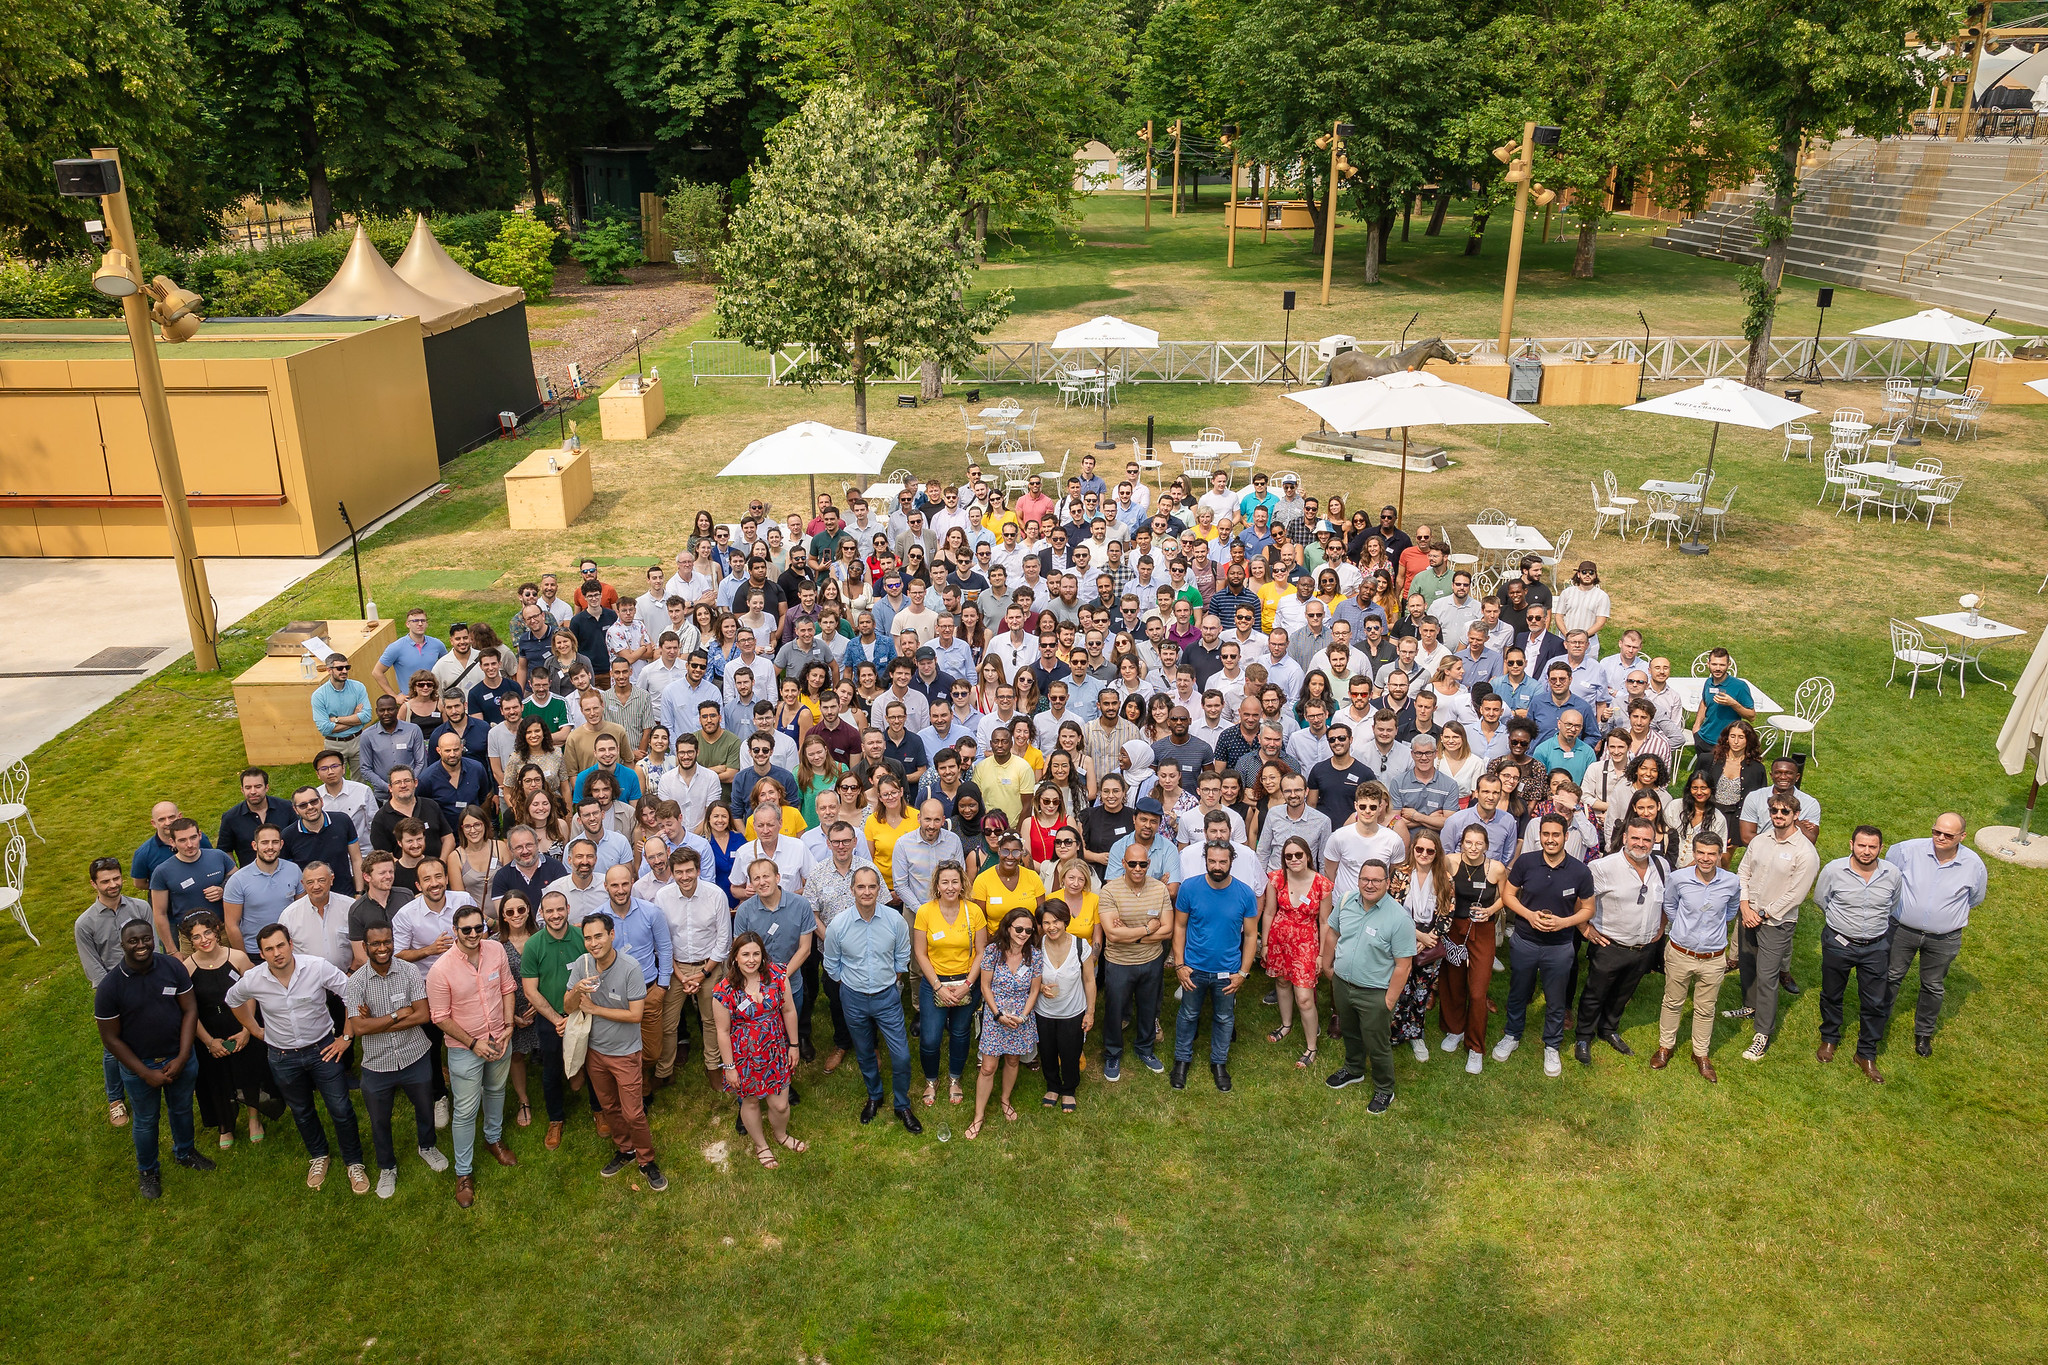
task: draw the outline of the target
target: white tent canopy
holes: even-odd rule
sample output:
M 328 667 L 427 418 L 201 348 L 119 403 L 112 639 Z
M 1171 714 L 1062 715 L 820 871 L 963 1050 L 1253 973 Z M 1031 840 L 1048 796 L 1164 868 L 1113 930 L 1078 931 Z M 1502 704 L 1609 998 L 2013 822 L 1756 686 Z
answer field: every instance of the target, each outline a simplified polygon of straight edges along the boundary
M 1853 335 L 1866 337 L 1955 346 L 1973 346 L 2011 338 L 2012 334 L 1959 317 L 1940 308 L 1932 308 L 1912 315 L 1856 330 Z

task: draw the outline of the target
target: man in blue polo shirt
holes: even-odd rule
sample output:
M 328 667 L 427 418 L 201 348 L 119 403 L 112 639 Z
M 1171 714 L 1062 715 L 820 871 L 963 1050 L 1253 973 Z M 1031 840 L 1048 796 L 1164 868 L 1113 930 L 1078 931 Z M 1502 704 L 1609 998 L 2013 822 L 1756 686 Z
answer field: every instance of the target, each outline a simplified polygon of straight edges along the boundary
M 237 940 L 252 957 L 260 955 L 257 935 L 268 925 L 279 921 L 285 909 L 304 892 L 299 866 L 281 857 L 284 845 L 282 831 L 267 824 L 258 829 L 253 839 L 253 859 L 230 877 L 224 887 L 223 906 L 226 941 L 231 947 Z
M 1219 1090 L 1228 1092 L 1233 1085 L 1226 1066 L 1233 1037 L 1236 994 L 1248 976 L 1257 941 L 1258 905 L 1256 895 L 1230 875 L 1234 853 L 1226 841 L 1204 847 L 1205 877 L 1183 881 L 1176 896 L 1173 947 L 1182 997 L 1176 1022 L 1175 1059 L 1170 1078 L 1173 1088 L 1184 1090 L 1204 1000 L 1211 1001 L 1210 1058 L 1212 1075 Z M 1162 839 L 1154 845 L 1154 859 L 1168 846 Z
M 157 952 L 150 926 L 139 920 L 124 924 L 121 935 L 122 962 L 102 977 L 95 991 L 95 1018 L 104 1049 L 118 1062 L 131 1116 L 141 1196 L 153 1200 L 162 1195 L 158 1149 L 159 1095 L 168 1102 L 176 1163 L 193 1171 L 212 1171 L 216 1166 L 196 1148 L 193 1102 L 197 1070 L 192 1054 L 197 1028 L 196 999 L 189 973 L 175 957 Z
M 382 651 L 375 672 L 380 682 L 391 695 L 402 697 L 407 695 L 412 676 L 417 672 L 431 672 L 433 667 L 447 652 L 446 644 L 427 634 L 427 615 L 423 608 L 412 608 L 406 616 L 407 634 Z
M 1546 999 L 1543 1027 L 1545 1076 L 1561 1076 L 1561 1049 L 1579 926 L 1590 918 L 1595 906 L 1593 881 L 1587 865 L 1565 852 L 1567 818 L 1552 812 L 1540 818 L 1539 849 L 1521 854 L 1512 865 L 1502 891 L 1506 905 L 1521 921 L 1512 940 L 1510 989 L 1504 1035 L 1491 1054 L 1496 1062 L 1503 1062 L 1519 1047 L 1528 1009 L 1540 977 Z
M 1704 684 L 1694 735 L 1695 746 L 1701 758 L 1711 753 L 1725 729 L 1739 720 L 1750 720 L 1755 716 L 1754 695 L 1747 683 L 1735 676 L 1731 656 L 1725 648 L 1717 647 L 1710 651 L 1708 660 L 1709 674 Z

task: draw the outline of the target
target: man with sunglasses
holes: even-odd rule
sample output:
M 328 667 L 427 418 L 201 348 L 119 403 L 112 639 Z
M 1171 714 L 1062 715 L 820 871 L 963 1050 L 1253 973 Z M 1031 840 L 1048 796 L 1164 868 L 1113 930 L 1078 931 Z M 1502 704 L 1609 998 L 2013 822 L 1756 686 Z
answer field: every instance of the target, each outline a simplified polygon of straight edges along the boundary
M 360 880 L 362 832 L 349 815 L 329 808 L 324 787 L 303 786 L 292 792 L 292 806 L 296 817 L 283 829 L 283 857 L 301 868 L 314 861 L 325 862 L 334 872 L 335 889 L 351 897 Z M 339 755 L 324 750 L 315 766 L 323 777 L 331 766 L 339 777 Z
M 311 708 L 316 728 L 329 745 L 351 763 L 356 762 L 361 733 L 371 725 L 373 713 L 366 687 L 350 677 L 352 666 L 346 655 L 334 651 L 327 656 L 327 682 L 313 690 Z
M 1790 797 L 1773 792 L 1768 801 L 1769 829 L 1747 847 L 1738 871 L 1741 891 L 1738 949 L 1744 1008 L 1738 1013 L 1753 1020 L 1753 1040 L 1742 1056 L 1747 1061 L 1761 1060 L 1769 1046 L 1776 1017 L 1778 995 L 1796 932 L 1799 908 L 1816 880 L 1820 864 L 1812 843 L 1798 825 L 1798 806 Z
M 1634 1054 L 1619 1032 L 1620 1021 L 1644 975 L 1656 962 L 1661 934 L 1665 881 L 1671 871 L 1666 860 L 1652 851 L 1656 832 L 1652 822 L 1637 817 L 1624 825 L 1620 857 L 1601 857 L 1590 864 L 1594 896 L 1594 917 L 1580 928 L 1590 945 L 1585 980 L 1576 1008 L 1574 1057 L 1581 1065 L 1591 1065 L 1591 1042 L 1597 1037 L 1625 1057 Z

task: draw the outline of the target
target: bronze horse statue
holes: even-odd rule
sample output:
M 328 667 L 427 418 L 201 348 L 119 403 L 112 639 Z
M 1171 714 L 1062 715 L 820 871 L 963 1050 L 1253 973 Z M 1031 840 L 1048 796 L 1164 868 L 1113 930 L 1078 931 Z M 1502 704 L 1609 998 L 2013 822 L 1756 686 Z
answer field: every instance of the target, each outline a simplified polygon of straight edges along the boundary
M 1327 367 L 1325 386 L 1348 383 L 1405 371 L 1420 371 L 1431 358 L 1454 364 L 1458 358 L 1455 352 L 1438 337 L 1432 337 L 1417 342 L 1391 356 L 1369 356 L 1358 350 L 1342 351 L 1332 358 Z

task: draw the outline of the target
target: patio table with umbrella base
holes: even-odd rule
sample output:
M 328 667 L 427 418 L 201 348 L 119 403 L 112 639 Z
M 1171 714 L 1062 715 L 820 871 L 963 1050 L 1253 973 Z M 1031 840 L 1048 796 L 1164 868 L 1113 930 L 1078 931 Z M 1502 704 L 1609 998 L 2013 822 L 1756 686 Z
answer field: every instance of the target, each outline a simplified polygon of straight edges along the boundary
M 1701 495 L 1703 499 L 1711 485 L 1713 464 L 1721 425 L 1729 424 L 1758 429 L 1773 429 L 1814 414 L 1817 410 L 1746 385 L 1731 378 L 1709 378 L 1697 386 L 1630 405 L 1622 410 L 1675 416 L 1714 423 Z M 1697 540 L 1697 531 L 1702 517 L 1694 517 L 1692 540 L 1681 543 L 1680 550 L 1689 555 L 1708 555 L 1709 545 Z
M 2048 835 L 2033 836 L 2031 825 L 2041 784 L 2048 779 L 2048 633 L 2044 633 L 2020 679 L 2013 686 L 2013 702 L 1997 740 L 1997 753 L 2004 771 L 2013 777 L 2030 772 L 2031 779 L 2022 826 L 1986 826 L 1979 829 L 1975 839 L 1981 852 L 2013 865 L 2048 869 Z
M 1549 423 L 1506 399 L 1451 382 L 1427 371 L 1403 371 L 1383 376 L 1282 395 L 1305 407 L 1339 432 L 1401 428 L 1402 446 L 1396 520 L 1405 515 L 1405 486 L 1410 426 L 1545 425 Z
M 2012 339 L 2012 335 L 1949 313 L 1934 307 L 1909 316 L 1855 331 L 1853 335 L 1883 339 L 1926 342 L 1922 369 L 1927 367 L 1933 345 L 1974 347 L 1993 341 Z M 1905 433 L 1895 442 L 1898 447 L 1917 447 L 1922 444 L 1918 433 L 1919 419 L 1918 414 L 1923 386 L 1916 385 L 1912 412 Z
M 871 477 L 880 473 L 887 455 L 897 443 L 892 440 L 839 429 L 814 421 L 805 421 L 753 441 L 717 476 L 781 477 L 804 475 L 810 477 L 810 507 L 816 508 L 815 478 L 819 474 L 851 474 Z
M 1053 343 L 1056 348 L 1096 350 L 1105 353 L 1102 395 L 1103 421 L 1102 439 L 1095 444 L 1096 450 L 1114 450 L 1118 445 L 1109 439 L 1109 406 L 1111 381 L 1107 371 L 1110 367 L 1107 352 L 1131 349 L 1156 349 L 1159 343 L 1158 333 L 1112 316 L 1104 315 L 1058 332 Z

